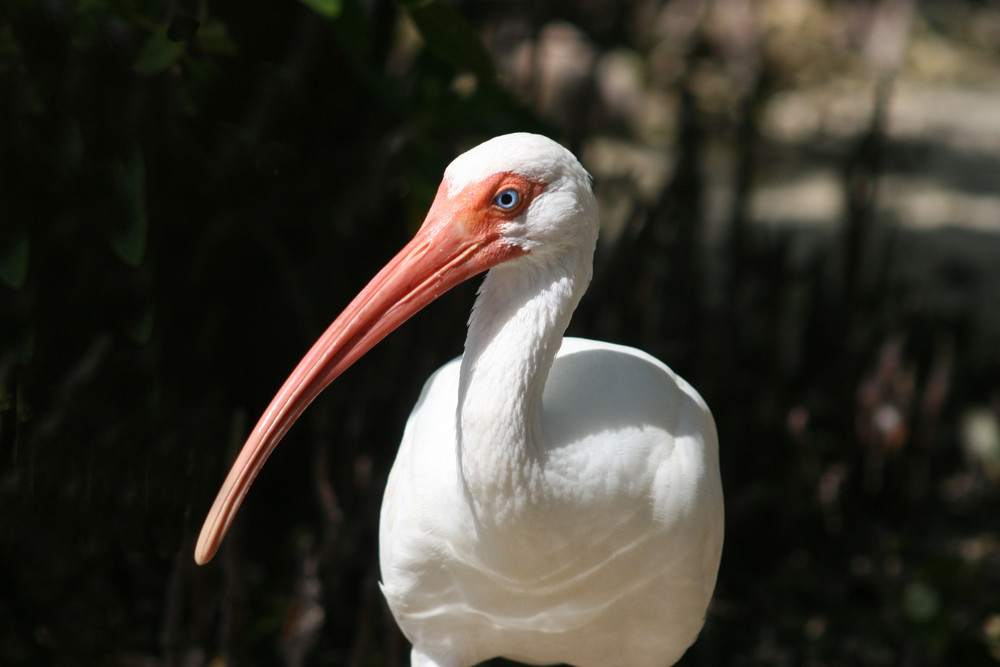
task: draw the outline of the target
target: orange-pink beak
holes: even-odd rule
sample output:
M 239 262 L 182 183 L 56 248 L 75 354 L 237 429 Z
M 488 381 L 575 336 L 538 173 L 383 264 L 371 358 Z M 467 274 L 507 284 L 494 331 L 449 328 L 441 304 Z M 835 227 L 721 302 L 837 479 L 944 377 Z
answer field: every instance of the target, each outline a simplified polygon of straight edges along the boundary
M 418 311 L 455 285 L 525 251 L 500 237 L 500 225 L 516 211 L 503 211 L 501 215 L 490 203 L 496 189 L 510 182 L 511 175 L 503 174 L 494 179 L 467 188 L 455 196 L 449 196 L 445 187 L 441 188 L 422 226 L 414 238 L 362 290 L 312 347 L 284 383 L 263 414 L 236 459 L 205 520 L 195 550 L 195 561 L 202 565 L 213 558 L 226 534 L 247 491 L 276 445 L 312 401 L 338 376 L 392 331 Z M 521 180 L 521 185 L 532 189 L 521 198 L 524 205 L 541 188 L 536 184 Z

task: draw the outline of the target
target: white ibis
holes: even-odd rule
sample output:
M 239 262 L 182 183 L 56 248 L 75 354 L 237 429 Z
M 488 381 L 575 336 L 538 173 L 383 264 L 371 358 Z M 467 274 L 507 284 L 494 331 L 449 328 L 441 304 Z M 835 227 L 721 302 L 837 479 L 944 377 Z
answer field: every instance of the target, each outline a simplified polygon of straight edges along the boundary
M 411 665 L 467 666 L 498 656 L 535 664 L 661 667 L 676 662 L 700 633 L 715 584 L 723 541 L 723 504 L 715 426 L 707 406 L 695 390 L 655 358 L 629 347 L 562 336 L 589 282 L 599 222 L 589 176 L 571 153 L 547 138 L 527 133 L 492 138 L 450 163 L 427 217 L 415 237 L 353 300 L 294 369 L 253 430 L 210 510 L 195 550 L 201 564 L 214 556 L 247 490 L 273 448 L 311 401 L 335 378 L 396 327 L 452 286 L 489 269 L 471 315 L 464 355 L 440 368 L 427 382 L 410 417 L 385 492 L 380 525 L 381 588 L 400 627 L 412 643 Z

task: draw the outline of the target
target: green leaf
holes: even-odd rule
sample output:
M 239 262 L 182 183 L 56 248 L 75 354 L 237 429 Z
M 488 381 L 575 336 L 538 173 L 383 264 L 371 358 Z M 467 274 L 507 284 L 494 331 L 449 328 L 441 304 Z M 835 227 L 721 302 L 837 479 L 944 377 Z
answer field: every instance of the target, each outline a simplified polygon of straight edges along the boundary
M 126 335 L 135 342 L 141 344 L 148 343 L 152 336 L 154 321 L 154 311 L 151 305 L 144 308 L 128 321 L 125 328 Z
M 495 70 L 492 58 L 475 31 L 456 10 L 436 0 L 419 2 L 401 2 L 429 48 L 441 58 L 458 68 L 469 70 L 482 80 L 494 79 Z
M 11 245 L 0 253 L 0 281 L 12 289 L 20 289 L 25 284 L 29 263 L 30 245 L 28 235 L 21 233 L 16 236 Z
M 137 73 L 144 75 L 153 75 L 161 72 L 168 68 L 185 53 L 185 43 L 171 41 L 167 36 L 167 28 L 163 27 L 152 33 L 142 49 L 134 66 Z
M 197 29 L 196 38 L 198 46 L 206 54 L 229 55 L 235 55 L 237 51 L 236 45 L 228 32 L 227 24 L 220 20 L 208 20 Z
M 359 3 L 355 0 L 350 0 L 345 4 L 341 3 L 341 10 L 332 24 L 337 37 L 348 56 L 356 72 L 365 76 L 372 74 L 369 62 L 370 55 L 369 28 L 366 17 Z
M 343 0 L 340 14 L 330 22 L 339 44 L 347 57 L 353 72 L 384 105 L 391 109 L 398 110 L 404 107 L 405 103 L 394 86 L 390 84 L 380 68 L 374 66 L 371 60 L 370 30 L 367 18 L 359 0 Z
M 326 18 L 331 19 L 335 19 L 340 15 L 343 8 L 343 0 L 300 0 L 303 4 L 307 6 L 317 13 Z
M 145 170 L 143 160 L 137 148 L 129 157 L 113 166 L 112 171 L 113 185 L 122 214 L 120 226 L 111 236 L 110 241 L 113 250 L 120 259 L 130 266 L 137 267 L 141 263 L 146 247 L 148 222 L 145 208 L 144 187 Z

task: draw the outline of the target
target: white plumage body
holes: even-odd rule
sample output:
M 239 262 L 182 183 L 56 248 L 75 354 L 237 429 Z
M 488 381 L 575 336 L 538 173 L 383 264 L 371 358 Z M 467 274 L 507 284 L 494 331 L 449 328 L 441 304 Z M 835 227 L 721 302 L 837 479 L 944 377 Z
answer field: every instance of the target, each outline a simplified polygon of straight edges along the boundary
M 469 665 L 497 656 L 539 664 L 567 662 L 582 667 L 619 665 L 661 667 L 674 663 L 698 635 L 713 590 L 722 547 L 722 496 L 714 426 L 707 408 L 695 391 L 663 364 L 636 349 L 583 339 L 565 338 L 543 392 L 541 468 L 543 483 L 504 526 L 478 516 L 459 475 L 456 429 L 460 358 L 444 366 L 429 379 L 408 422 L 383 502 L 380 537 L 383 590 L 401 628 L 416 647 L 413 664 Z

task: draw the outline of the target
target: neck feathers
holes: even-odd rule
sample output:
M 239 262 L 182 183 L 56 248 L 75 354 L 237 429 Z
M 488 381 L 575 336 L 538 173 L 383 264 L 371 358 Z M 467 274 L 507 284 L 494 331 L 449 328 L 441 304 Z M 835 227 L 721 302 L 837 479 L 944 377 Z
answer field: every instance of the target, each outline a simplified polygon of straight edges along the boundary
M 572 315 L 590 280 L 592 248 L 579 253 L 562 255 L 560 262 L 517 261 L 494 268 L 485 278 L 472 313 L 460 377 L 458 411 L 458 460 L 466 490 L 476 514 L 498 522 L 538 500 L 544 489 L 541 472 L 543 450 L 541 439 L 542 392 L 550 369 Z

